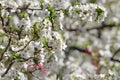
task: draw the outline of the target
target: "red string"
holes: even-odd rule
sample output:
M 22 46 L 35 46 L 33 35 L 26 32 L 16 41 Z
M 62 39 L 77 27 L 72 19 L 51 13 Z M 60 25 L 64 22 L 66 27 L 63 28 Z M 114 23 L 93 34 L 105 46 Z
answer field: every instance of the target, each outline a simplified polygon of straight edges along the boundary
M 43 66 L 42 64 L 38 63 L 39 64 L 34 64 L 35 67 L 38 66 L 42 72 L 45 72 L 46 70 Z

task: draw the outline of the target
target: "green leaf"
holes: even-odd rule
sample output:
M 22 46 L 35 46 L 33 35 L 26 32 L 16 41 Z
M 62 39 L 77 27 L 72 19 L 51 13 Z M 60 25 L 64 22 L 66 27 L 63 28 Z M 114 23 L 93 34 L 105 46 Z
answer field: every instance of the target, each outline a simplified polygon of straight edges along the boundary
M 37 27 L 39 24 L 40 23 L 37 22 L 33 23 L 33 27 Z
M 37 40 L 41 37 L 38 35 L 39 30 L 38 25 L 40 24 L 37 22 L 36 21 L 33 25 L 33 35 L 36 40 Z
M 34 49 L 34 55 L 36 55 L 38 50 L 35 46 Z
M 66 17 L 67 15 L 68 17 L 68 13 L 69 14 L 67 9 L 62 9 L 62 10 Z
M 44 37 L 42 37 L 41 40 L 43 44 L 44 47 L 47 47 L 48 45 L 47 39 Z
M 2 9 L 2 4 L 0 2 L 0 9 Z
M 78 1 L 74 1 L 76 2 L 71 2 L 72 6 L 79 5 L 80 5 L 80 2 Z
M 61 33 L 61 36 L 62 40 L 66 40 L 65 39 L 64 33 Z
M 13 58 L 17 59 L 21 59 L 21 55 L 17 53 L 14 52 L 12 56 L 13 56 Z
M 37 58 L 34 57 L 33 59 L 34 63 L 37 63 L 38 62 Z
M 40 2 L 40 6 L 42 10 L 43 8 L 43 4 L 44 0 L 39 0 Z
M 4 33 L 0 33 L 0 37 L 3 37 L 7 34 Z
M 24 10 L 20 15 L 21 17 L 26 19 L 28 15 Z
M 55 12 L 54 6 L 53 8 L 49 3 L 47 6 L 47 8 L 50 13 L 50 19 L 54 19 L 58 16 L 57 15 Z
M 95 11 L 97 12 L 97 16 L 95 20 L 95 21 L 99 19 L 97 18 L 104 12 L 101 8 L 97 7 Z
M 47 4 L 47 7 L 48 11 L 51 11 L 49 12 L 53 14 L 55 12 L 54 7 L 53 7 L 49 4 Z
M 101 8 L 97 7 L 96 10 L 96 11 L 98 14 L 99 15 L 100 15 L 104 12 Z
M 88 2 L 93 3 L 97 2 L 95 1 L 97 0 L 91 0 Z
M 87 47 L 91 45 L 93 43 L 90 41 L 86 41 L 82 43 L 81 46 L 83 47 Z
M 14 80 L 21 80 L 17 77 L 15 77 Z

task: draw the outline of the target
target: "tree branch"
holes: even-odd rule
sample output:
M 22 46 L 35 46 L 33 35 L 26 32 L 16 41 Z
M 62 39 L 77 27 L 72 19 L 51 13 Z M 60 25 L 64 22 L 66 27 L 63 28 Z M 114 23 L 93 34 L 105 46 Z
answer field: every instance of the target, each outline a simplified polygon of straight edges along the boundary
M 73 46 L 68 47 L 65 51 L 66 59 L 65 57 L 64 62 L 67 60 L 69 55 L 72 50 L 78 50 L 80 52 L 87 53 L 85 54 L 91 55 L 91 51 L 90 51 L 86 48 L 81 48 Z
M 21 58 L 20 62 L 25 62 L 35 57 L 30 57 L 28 58 Z
M 99 26 L 98 27 L 93 27 L 93 28 L 87 28 L 86 31 L 91 31 L 91 30 L 98 30 L 98 31 L 106 28 L 112 28 L 118 26 L 118 25 L 115 25 L 115 24 L 107 24 L 103 22 L 102 25 Z M 66 29 L 67 31 L 82 31 L 78 29 Z M 120 25 L 120 24 L 119 24 Z
M 101 34 L 103 33 L 101 33 L 103 29 L 107 28 L 111 28 L 119 26 L 120 24 L 117 25 L 113 24 L 107 24 L 103 22 L 100 26 L 96 27 L 90 28 L 85 29 L 86 31 L 97 30 L 98 36 L 96 37 L 101 38 Z M 77 31 L 82 32 L 82 30 L 78 29 L 65 29 L 68 31 L 72 32 L 76 32 Z
M 1 55 L 0 60 L 1 61 L 2 60 L 5 53 L 8 49 L 11 43 L 11 37 L 10 35 L 8 43 L 5 49 Z
M 1 77 L 4 77 L 8 72 L 14 63 L 15 62 L 13 58 L 11 61 L 11 62 L 6 70 L 2 75 Z
M 23 7 L 19 7 L 15 9 L 24 10 L 39 10 L 37 11 L 42 10 L 44 9 L 40 8 L 29 8 Z M 11 10 L 15 8 L 7 7 L 3 9 L 7 10 Z M 55 11 L 59 11 L 63 9 L 55 9 Z
M 111 61 L 119 62 L 120 64 L 120 60 L 112 58 L 111 57 Z
M 32 39 L 27 43 L 26 44 L 22 49 L 20 49 L 15 51 L 11 49 L 13 52 L 19 52 L 24 50 L 29 44 L 33 39 Z
M 94 29 L 99 30 L 101 30 L 105 28 L 110 28 L 118 26 L 114 24 L 107 24 L 103 22 L 101 26 L 96 27 L 87 29 L 87 31 L 94 30 Z
M 87 53 L 86 49 L 80 48 L 74 46 L 70 46 L 69 48 L 68 46 L 69 50 L 79 50 L 77 51 L 82 52 Z
M 5 27 L 4 21 L 3 17 L 0 17 L 2 25 L 2 28 L 6 34 L 8 32 L 6 28 Z
M 118 50 L 116 50 L 111 58 L 112 61 L 120 62 L 120 60 L 116 59 L 114 59 L 115 55 L 120 51 L 120 47 Z
M 66 55 L 66 59 L 65 60 L 68 58 L 68 54 L 69 55 L 71 50 L 79 50 L 77 51 L 82 52 L 87 54 L 91 54 L 91 52 L 87 49 L 80 48 L 78 47 L 71 46 L 69 47 L 65 50 Z M 116 59 L 114 59 L 115 55 L 120 51 L 120 47 L 119 49 L 115 51 L 115 52 L 111 58 L 111 61 L 120 62 L 120 60 Z

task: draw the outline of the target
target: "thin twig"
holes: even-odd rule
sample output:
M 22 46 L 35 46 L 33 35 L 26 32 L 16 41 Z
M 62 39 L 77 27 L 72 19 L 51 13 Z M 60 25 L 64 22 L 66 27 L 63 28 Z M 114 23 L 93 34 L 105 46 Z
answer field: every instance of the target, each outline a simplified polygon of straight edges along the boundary
M 18 61 L 20 62 L 25 62 L 35 57 L 30 57 L 28 58 L 20 58 L 22 59 Z
M 113 54 L 112 58 L 120 51 L 120 47 L 119 49 L 115 51 L 114 56 Z
M 14 52 L 19 52 L 24 50 L 29 44 L 33 39 L 32 39 L 27 43 L 26 44 L 22 49 L 16 50 L 17 51 L 11 50 Z
M 77 51 L 81 52 L 91 55 L 91 51 L 89 51 L 86 47 L 85 49 L 73 46 L 69 46 L 65 51 L 66 58 L 64 60 L 65 63 L 68 59 L 68 55 L 69 56 L 71 51 L 75 50 L 79 50 Z
M 11 43 L 11 37 L 10 35 L 8 43 L 5 49 L 1 55 L 0 60 L 1 61 L 2 60 L 5 53 L 8 49 Z
M 98 26 L 99 27 L 88 28 L 87 31 L 94 30 L 94 29 L 99 30 L 105 29 L 106 28 L 110 28 L 118 26 L 119 25 L 111 24 L 107 24 L 103 22 L 102 25 Z
M 19 7 L 17 8 L 16 7 L 16 11 L 17 9 L 21 10 L 44 10 L 41 8 L 29 8 L 23 7 Z M 15 8 L 7 7 L 3 9 L 7 10 L 11 10 Z M 63 9 L 55 9 L 55 11 L 59 11 Z
M 107 28 L 112 28 L 117 26 L 119 25 L 111 24 L 101 23 L 103 24 L 97 27 L 89 28 L 86 29 L 86 31 L 97 30 L 99 31 L 104 29 Z M 65 29 L 68 31 L 80 31 L 82 30 L 76 29 Z
M 90 28 L 84 29 L 87 31 L 97 30 L 97 35 L 98 33 L 97 37 L 100 38 L 101 38 L 102 30 L 106 28 L 111 28 L 119 26 L 120 24 L 117 25 L 113 24 L 107 24 L 103 22 L 102 25 L 101 25 L 97 27 Z M 65 29 L 68 31 L 72 32 L 76 32 L 77 31 L 82 32 L 82 30 L 78 29 Z
M 88 51 L 86 51 L 86 49 L 81 48 L 73 46 L 69 47 L 68 46 L 69 50 L 78 50 L 80 52 L 88 53 Z
M 2 75 L 1 77 L 4 77 L 8 72 L 14 63 L 15 62 L 13 58 L 11 61 L 11 62 L 6 70 Z
M 120 60 L 112 58 L 111 59 L 112 61 L 119 62 L 120 64 Z
M 2 28 L 5 32 L 6 34 L 8 32 L 6 28 L 5 27 L 4 21 L 3 17 L 0 17 L 2 25 Z
M 120 60 L 116 59 L 114 59 L 115 55 L 120 51 L 120 47 L 119 49 L 115 51 L 115 52 L 111 58 L 112 61 L 120 62 Z

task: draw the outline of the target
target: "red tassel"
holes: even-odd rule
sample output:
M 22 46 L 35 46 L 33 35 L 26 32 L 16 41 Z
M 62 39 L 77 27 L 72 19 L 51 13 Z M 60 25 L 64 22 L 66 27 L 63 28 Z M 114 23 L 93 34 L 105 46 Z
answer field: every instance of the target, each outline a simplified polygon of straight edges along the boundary
M 37 64 L 39 68 L 40 68 L 42 72 L 45 72 L 46 70 L 43 66 L 43 65 L 39 63 L 40 64 Z
M 46 70 L 43 66 L 43 65 L 39 63 L 37 64 L 32 64 L 27 67 L 27 71 L 31 72 L 30 73 L 35 71 L 36 67 L 38 66 L 42 73 L 43 71 L 43 74 Z

